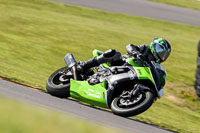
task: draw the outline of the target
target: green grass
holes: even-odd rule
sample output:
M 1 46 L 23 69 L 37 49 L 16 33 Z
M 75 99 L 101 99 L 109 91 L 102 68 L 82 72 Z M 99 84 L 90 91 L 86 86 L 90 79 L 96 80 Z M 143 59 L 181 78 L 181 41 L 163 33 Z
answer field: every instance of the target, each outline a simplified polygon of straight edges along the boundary
M 79 119 L 63 113 L 54 111 L 50 111 L 50 110 L 22 103 L 0 97 L 0 104 L 1 102 L 0 111 L 1 109 L 0 114 L 1 118 L 0 123 L 0 131 L 3 133 L 46 133 L 44 132 L 51 133 L 95 133 L 101 133 L 103 132 L 108 133 L 106 132 L 113 133 L 119 133 L 123 131 L 121 130 L 92 123 L 82 119 Z
M 146 112 L 142 114 L 135 117 L 134 118 L 142 121 L 146 121 L 148 123 L 155 123 L 153 124 L 158 125 L 161 127 L 169 129 L 182 133 L 198 133 L 199 131 L 199 121 L 200 117 L 199 112 L 195 112 L 185 107 L 182 107 L 182 108 L 173 103 L 166 98 L 164 98 L 157 102 Z
M 167 4 L 171 5 L 178 6 L 182 7 L 187 8 L 198 10 L 200 10 L 200 1 L 198 0 L 148 0 L 151 1 L 158 2 Z
M 151 109 L 135 118 L 167 128 L 186 133 L 190 132 L 195 133 L 200 130 L 197 119 L 200 115 L 200 103 L 196 100 L 196 96 L 193 88 L 195 77 L 196 61 L 197 51 L 196 51 L 200 33 L 200 27 L 173 23 L 151 19 L 101 11 L 55 3 L 42 0 L 0 0 L 0 75 L 9 78 L 14 81 L 27 84 L 45 89 L 45 84 L 50 74 L 60 67 L 65 66 L 64 59 L 65 54 L 69 52 L 73 53 L 77 59 L 87 60 L 92 57 L 92 49 L 98 49 L 103 51 L 112 48 L 120 51 L 125 55 L 125 46 L 129 43 L 140 44 L 144 43 L 149 44 L 154 37 L 162 37 L 168 39 L 172 46 L 172 52 L 168 60 L 163 64 L 167 70 L 167 84 L 165 88 L 165 95 L 163 99 L 157 101 L 151 108 Z M 159 112 L 158 116 L 155 112 Z

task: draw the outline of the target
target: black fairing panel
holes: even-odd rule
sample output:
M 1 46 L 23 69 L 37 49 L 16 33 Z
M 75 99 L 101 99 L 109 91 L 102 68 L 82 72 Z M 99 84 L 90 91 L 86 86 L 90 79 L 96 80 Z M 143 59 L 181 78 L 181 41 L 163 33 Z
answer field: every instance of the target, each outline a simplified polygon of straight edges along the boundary
M 134 80 L 137 79 L 138 79 L 136 73 L 134 73 L 131 71 L 129 71 L 129 72 L 117 74 L 112 76 L 108 79 L 110 84 L 115 88 L 124 87 L 126 87 L 126 85 L 134 84 Z
M 158 92 L 161 88 L 161 77 L 159 73 L 155 68 L 151 68 L 150 70 L 151 70 L 153 78 L 155 82 L 156 86 L 158 90 Z
M 110 107 L 113 97 L 114 91 L 116 90 L 112 89 L 114 90 L 108 89 L 107 92 L 107 106 Z
M 137 82 L 135 81 L 139 81 L 136 79 L 138 79 L 136 74 L 131 71 L 128 72 L 119 74 L 117 74 L 112 76 L 108 79 L 109 87 L 108 85 L 107 96 L 107 104 L 109 107 L 112 101 L 113 97 L 119 93 L 119 94 L 125 89 L 129 89 L 127 88 L 133 87 L 133 85 Z

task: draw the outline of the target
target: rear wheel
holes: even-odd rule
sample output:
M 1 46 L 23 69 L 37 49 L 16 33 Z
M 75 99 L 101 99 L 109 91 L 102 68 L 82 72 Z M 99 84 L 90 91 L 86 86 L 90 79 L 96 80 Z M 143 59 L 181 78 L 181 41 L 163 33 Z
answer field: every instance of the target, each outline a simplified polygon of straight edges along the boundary
M 133 116 L 141 113 L 147 110 L 153 103 L 155 99 L 155 98 L 152 92 L 148 90 L 142 90 L 144 91 L 140 91 L 136 97 L 132 98 L 128 94 L 126 97 L 123 93 L 121 96 L 114 98 L 111 104 L 111 107 L 112 111 L 114 114 L 126 117 Z
M 62 98 L 69 97 L 70 95 L 70 78 L 73 78 L 73 76 L 71 72 L 68 68 L 69 67 L 64 67 L 62 68 L 61 68 L 56 71 L 51 75 L 47 81 L 46 85 L 46 89 L 48 93 L 54 96 L 56 96 Z

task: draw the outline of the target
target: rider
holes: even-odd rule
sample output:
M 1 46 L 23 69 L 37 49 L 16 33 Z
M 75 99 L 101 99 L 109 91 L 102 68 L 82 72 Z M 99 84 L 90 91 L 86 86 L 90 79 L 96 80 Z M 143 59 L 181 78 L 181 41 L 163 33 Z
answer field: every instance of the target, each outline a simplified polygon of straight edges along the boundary
M 152 61 L 156 62 L 157 63 L 161 63 L 167 59 L 170 54 L 171 50 L 171 47 L 168 41 L 162 38 L 154 38 L 150 45 L 150 46 L 144 44 L 137 46 L 136 46 L 132 44 L 128 44 L 126 47 L 127 53 L 125 56 L 130 57 L 140 56 L 142 59 L 148 63 L 149 63 Z M 98 66 L 103 63 L 108 63 L 112 66 L 118 65 L 122 65 L 124 61 L 122 59 L 121 53 L 118 51 L 111 49 L 109 50 L 108 50 L 101 55 L 97 57 L 94 57 L 83 63 L 79 66 L 78 71 L 82 73 L 84 73 L 87 69 Z

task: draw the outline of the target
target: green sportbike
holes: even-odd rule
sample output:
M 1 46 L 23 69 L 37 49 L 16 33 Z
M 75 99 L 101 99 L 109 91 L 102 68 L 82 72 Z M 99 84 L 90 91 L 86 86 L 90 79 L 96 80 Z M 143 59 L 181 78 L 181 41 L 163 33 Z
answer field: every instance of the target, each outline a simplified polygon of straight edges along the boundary
M 55 71 L 49 78 L 46 85 L 47 92 L 54 96 L 62 98 L 70 97 L 74 98 L 91 105 L 106 108 L 110 108 L 114 114 L 119 115 L 125 117 L 133 116 L 141 113 L 147 110 L 153 103 L 157 98 L 161 98 L 163 95 L 163 88 L 165 84 L 166 76 L 166 72 L 165 68 L 161 65 L 154 62 L 148 63 L 144 61 L 139 57 L 131 58 L 126 56 L 122 56 L 124 64 L 120 66 L 111 66 L 107 63 L 101 64 L 100 66 L 89 69 L 81 75 L 77 71 L 77 66 L 80 65 L 81 61 L 77 62 L 76 61 L 73 55 L 69 53 L 65 56 L 66 66 Z M 104 53 L 95 49 L 92 54 L 97 57 L 103 55 Z

